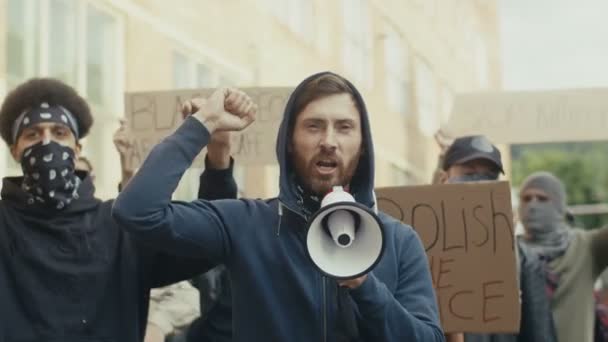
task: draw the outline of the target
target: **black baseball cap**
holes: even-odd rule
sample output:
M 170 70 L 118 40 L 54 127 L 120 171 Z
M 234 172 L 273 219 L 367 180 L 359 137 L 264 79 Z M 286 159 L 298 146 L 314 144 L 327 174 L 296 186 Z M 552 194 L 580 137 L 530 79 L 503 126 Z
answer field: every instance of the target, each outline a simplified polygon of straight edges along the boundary
M 477 159 L 485 159 L 495 164 L 499 171 L 504 174 L 500 151 L 483 135 L 477 135 L 473 136 L 468 136 L 457 138 L 448 149 L 444 157 L 443 170 L 447 171 L 451 166 L 461 164 Z

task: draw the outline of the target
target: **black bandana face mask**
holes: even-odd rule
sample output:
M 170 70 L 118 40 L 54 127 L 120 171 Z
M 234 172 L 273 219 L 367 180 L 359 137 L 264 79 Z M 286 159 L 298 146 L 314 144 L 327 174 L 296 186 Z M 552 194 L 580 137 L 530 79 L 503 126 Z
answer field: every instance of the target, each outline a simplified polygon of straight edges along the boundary
M 46 206 L 53 209 L 60 210 L 68 206 L 73 200 L 78 199 L 78 189 L 81 181 L 75 173 L 75 155 L 73 150 L 54 141 L 48 142 L 41 142 L 30 147 L 25 150 L 21 160 L 21 164 L 24 175 L 24 179 L 22 185 L 23 190 L 32 196 L 28 199 L 28 204 L 32 205 L 36 204 Z

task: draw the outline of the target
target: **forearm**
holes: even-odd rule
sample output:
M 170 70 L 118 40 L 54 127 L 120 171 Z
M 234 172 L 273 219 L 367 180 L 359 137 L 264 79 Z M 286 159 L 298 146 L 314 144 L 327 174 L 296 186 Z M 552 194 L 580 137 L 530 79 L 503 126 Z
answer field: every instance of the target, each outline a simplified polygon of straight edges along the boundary
M 144 342 L 164 342 L 165 340 L 165 335 L 161 329 L 156 325 L 153 323 L 148 323 L 147 327 L 146 328 L 146 334 L 144 340 Z
M 438 324 L 431 315 L 426 315 L 421 313 L 415 314 L 407 310 L 393 295 L 383 283 L 376 278 L 373 274 L 369 274 L 367 279 L 361 287 L 351 292 L 362 316 L 360 322 L 362 330 L 368 340 L 381 341 L 388 342 L 410 340 L 408 341 L 425 342 L 444 341 L 444 336 Z M 432 297 L 430 302 L 433 303 Z
M 188 118 L 176 132 L 154 147 L 139 170 L 115 201 L 113 209 L 113 216 L 118 223 L 132 233 L 152 244 L 175 253 L 200 257 L 212 256 L 217 257 L 222 254 L 224 241 L 222 221 L 209 203 L 202 202 L 184 203 L 171 203 L 171 197 L 183 174 L 200 151 L 209 142 L 209 132 L 195 118 Z M 205 251 L 204 255 L 200 255 L 201 249 Z
M 121 173 L 121 179 L 119 184 L 119 188 L 120 190 L 124 189 L 129 182 L 133 175 L 133 171 L 127 169 L 127 163 L 126 156 L 122 154 L 120 155 Z
M 236 182 L 234 178 L 233 171 L 234 161 L 227 154 L 228 162 L 228 168 L 220 169 L 215 166 L 219 165 L 213 163 L 208 156 L 205 161 L 205 171 L 201 174 L 200 179 L 198 195 L 198 199 L 213 200 L 237 198 L 237 194 L 238 190 Z

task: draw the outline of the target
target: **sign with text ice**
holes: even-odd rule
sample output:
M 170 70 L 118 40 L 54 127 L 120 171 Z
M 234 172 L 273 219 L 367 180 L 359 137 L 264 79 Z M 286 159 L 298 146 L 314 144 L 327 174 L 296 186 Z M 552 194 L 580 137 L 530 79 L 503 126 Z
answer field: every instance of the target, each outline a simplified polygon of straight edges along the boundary
M 485 183 L 382 188 L 376 190 L 380 209 L 414 228 L 422 240 L 430 265 L 433 283 L 440 308 L 440 316 L 445 332 L 518 332 L 520 316 L 519 287 L 517 282 L 513 224 L 510 191 L 508 182 L 489 182 Z
M 511 144 L 520 143 L 608 140 L 608 89 L 577 89 L 569 90 L 513 92 L 492 92 L 460 94 L 456 97 L 451 117 L 444 130 L 449 135 L 455 137 L 474 134 L 484 134 L 494 142 Z
M 184 90 L 128 93 L 125 96 L 125 110 L 126 116 L 129 121 L 129 128 L 134 140 L 134 145 L 129 154 L 127 162 L 129 169 L 138 168 L 150 151 L 160 140 L 173 132 L 183 121 L 181 111 L 182 104 L 187 100 L 197 97 L 207 98 L 215 89 L 194 89 L 192 90 Z M 241 165 L 248 164 L 264 165 L 276 163 L 275 146 L 278 129 L 287 100 L 294 88 L 274 87 L 242 88 L 258 106 L 258 111 L 256 120 L 252 125 L 242 132 L 232 134 L 232 155 Z

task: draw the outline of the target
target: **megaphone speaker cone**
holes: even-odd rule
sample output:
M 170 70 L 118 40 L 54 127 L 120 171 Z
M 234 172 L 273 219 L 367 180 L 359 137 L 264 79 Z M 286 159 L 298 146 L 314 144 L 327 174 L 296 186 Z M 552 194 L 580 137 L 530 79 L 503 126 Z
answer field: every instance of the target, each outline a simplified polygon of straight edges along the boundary
M 324 275 L 338 279 L 354 279 L 370 272 L 380 260 L 384 249 L 384 231 L 379 218 L 371 209 L 355 202 L 335 202 L 321 208 L 311 219 L 309 223 L 306 244 L 308 254 L 313 263 Z

